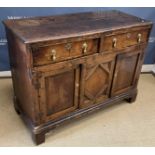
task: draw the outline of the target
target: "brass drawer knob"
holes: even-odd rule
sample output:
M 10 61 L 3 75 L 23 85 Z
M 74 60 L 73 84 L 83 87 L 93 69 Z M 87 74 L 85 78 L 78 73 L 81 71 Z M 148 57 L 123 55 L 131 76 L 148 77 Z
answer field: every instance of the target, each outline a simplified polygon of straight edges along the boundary
M 117 38 L 113 38 L 113 45 L 112 43 L 113 48 L 116 48 L 117 44 Z
M 49 54 L 45 55 L 48 57 L 48 61 L 49 60 L 52 61 L 50 60 L 55 61 L 56 59 L 56 50 L 54 49 L 52 49 Z
M 139 33 L 137 37 L 137 42 L 140 43 L 141 42 L 142 34 Z
M 87 52 L 88 45 L 85 41 L 82 46 L 83 52 L 85 55 Z
M 51 52 L 51 58 L 54 62 L 56 59 L 56 50 L 54 48 Z

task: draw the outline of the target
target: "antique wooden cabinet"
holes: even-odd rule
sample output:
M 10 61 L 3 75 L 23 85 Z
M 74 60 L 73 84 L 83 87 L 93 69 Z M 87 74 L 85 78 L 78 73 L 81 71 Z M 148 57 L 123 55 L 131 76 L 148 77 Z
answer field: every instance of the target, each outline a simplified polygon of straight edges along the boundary
M 152 23 L 143 19 L 117 11 L 110 11 L 106 12 L 94 12 L 54 16 L 12 20 L 8 20 L 4 21 L 8 42 L 9 51 L 14 91 L 14 105 L 16 110 L 21 116 L 31 129 L 34 141 L 39 144 L 45 141 L 45 134 L 50 130 L 69 121 L 117 102 L 121 100 L 126 100 L 131 103 L 136 99 L 137 91 L 137 84 L 142 65 L 147 44 L 152 25 Z

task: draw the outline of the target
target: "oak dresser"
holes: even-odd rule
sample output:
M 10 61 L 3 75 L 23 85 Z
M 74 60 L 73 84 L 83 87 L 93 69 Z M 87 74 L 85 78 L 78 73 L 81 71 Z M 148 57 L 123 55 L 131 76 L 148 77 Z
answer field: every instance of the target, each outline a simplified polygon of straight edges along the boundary
M 143 62 L 146 48 L 149 36 L 152 26 L 151 22 L 128 14 L 117 11 L 109 11 L 105 12 L 91 12 L 74 14 L 29 18 L 25 19 L 7 20 L 4 21 L 8 43 L 9 52 L 14 92 L 14 106 L 16 111 L 24 120 L 30 129 L 33 138 L 37 145 L 45 142 L 45 134 L 56 127 L 65 123 L 112 104 L 116 103 L 121 100 L 125 100 L 131 103 L 135 101 L 137 93 L 137 85 Z

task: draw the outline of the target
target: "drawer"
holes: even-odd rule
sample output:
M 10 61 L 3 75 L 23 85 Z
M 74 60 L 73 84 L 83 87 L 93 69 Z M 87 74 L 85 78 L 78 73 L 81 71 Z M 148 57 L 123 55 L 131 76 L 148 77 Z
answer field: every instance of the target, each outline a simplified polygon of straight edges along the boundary
M 98 39 L 91 39 L 89 40 L 85 40 L 81 41 L 64 43 L 52 45 L 48 45 L 44 46 L 42 43 L 42 46 L 36 47 L 38 46 L 33 47 L 35 46 L 32 47 L 33 65 L 36 66 L 48 64 L 57 62 L 65 60 L 74 58 L 91 54 L 98 52 Z
M 146 30 L 142 30 L 140 31 L 134 31 L 126 33 L 119 34 L 115 35 L 111 35 L 103 37 L 101 41 L 101 52 L 107 51 L 118 50 L 131 46 L 141 44 L 139 43 L 143 43 L 147 42 L 148 38 L 148 31 Z

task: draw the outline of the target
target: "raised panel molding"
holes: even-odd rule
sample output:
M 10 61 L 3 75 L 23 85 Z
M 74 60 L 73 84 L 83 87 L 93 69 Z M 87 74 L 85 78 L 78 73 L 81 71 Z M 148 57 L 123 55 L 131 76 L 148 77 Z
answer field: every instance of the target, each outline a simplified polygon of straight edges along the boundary
M 34 140 L 36 144 L 42 144 L 45 140 L 45 134 L 54 128 L 92 112 L 113 104 L 119 101 L 126 100 L 131 103 L 136 100 L 137 92 L 137 87 L 139 76 L 143 62 L 144 53 L 153 23 L 118 11 L 99 12 L 94 12 L 66 15 L 42 17 L 37 18 L 14 20 L 7 20 L 2 23 L 4 23 L 7 37 L 14 92 L 14 106 L 16 111 L 21 114 L 31 131 Z M 4 72 L 3 77 L 11 77 L 10 72 Z M 114 88 L 114 83 L 116 84 Z

